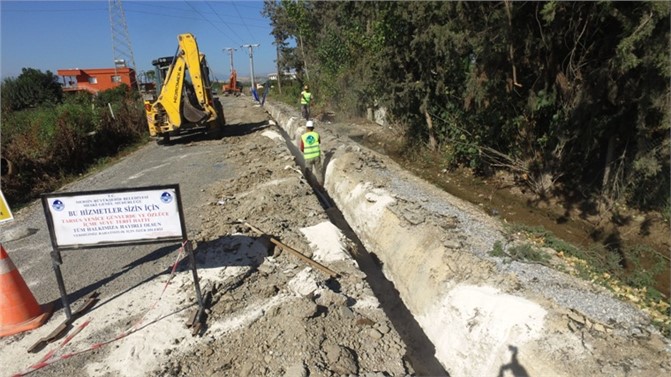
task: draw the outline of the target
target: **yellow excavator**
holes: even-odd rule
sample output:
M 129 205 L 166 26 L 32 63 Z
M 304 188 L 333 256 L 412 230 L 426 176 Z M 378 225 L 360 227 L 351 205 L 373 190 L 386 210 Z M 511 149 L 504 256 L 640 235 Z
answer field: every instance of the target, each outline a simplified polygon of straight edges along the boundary
M 145 99 L 144 103 L 150 135 L 156 137 L 159 144 L 164 144 L 170 141 L 171 136 L 178 136 L 193 132 L 206 132 L 211 135 L 222 135 L 225 124 L 224 110 L 218 99 L 214 97 L 209 76 L 209 69 L 204 54 L 199 51 L 196 39 L 191 33 L 178 35 L 178 46 L 177 51 L 173 58 L 163 58 L 155 60 L 153 64 L 156 68 L 156 79 L 158 84 L 156 101 Z

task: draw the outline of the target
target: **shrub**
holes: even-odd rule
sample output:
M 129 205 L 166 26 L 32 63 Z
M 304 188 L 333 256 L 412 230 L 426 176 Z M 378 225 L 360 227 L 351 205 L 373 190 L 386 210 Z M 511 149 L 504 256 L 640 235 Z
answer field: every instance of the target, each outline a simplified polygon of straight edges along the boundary
M 114 155 L 124 148 L 143 139 L 147 135 L 145 115 L 140 101 L 135 93 L 117 88 L 109 93 L 103 93 L 95 99 L 89 94 L 79 94 L 69 97 L 61 104 L 54 106 L 44 105 L 34 109 L 2 112 L 2 146 L 3 156 L 14 163 L 17 173 L 10 178 L 3 177 L 3 192 L 12 206 L 20 206 L 36 198 L 42 193 L 55 190 L 69 177 L 84 172 L 100 160 Z M 111 116 L 108 106 L 112 106 L 115 116 Z

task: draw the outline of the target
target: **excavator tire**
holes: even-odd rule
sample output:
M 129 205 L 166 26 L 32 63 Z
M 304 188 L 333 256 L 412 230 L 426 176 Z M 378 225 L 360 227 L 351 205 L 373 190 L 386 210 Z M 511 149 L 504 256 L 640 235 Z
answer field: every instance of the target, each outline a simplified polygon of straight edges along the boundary
M 217 120 L 219 124 L 222 128 L 226 125 L 225 116 L 223 107 L 220 101 L 218 99 L 214 101 L 214 106 L 217 113 Z
M 209 129 L 207 134 L 213 138 L 219 139 L 224 137 L 225 133 L 225 117 L 223 107 L 217 98 L 214 103 L 215 110 L 217 114 L 217 118 L 212 126 L 211 124 Z
M 11 162 L 3 157 L 0 162 L 0 171 L 2 176 L 9 176 L 13 174 L 13 166 Z

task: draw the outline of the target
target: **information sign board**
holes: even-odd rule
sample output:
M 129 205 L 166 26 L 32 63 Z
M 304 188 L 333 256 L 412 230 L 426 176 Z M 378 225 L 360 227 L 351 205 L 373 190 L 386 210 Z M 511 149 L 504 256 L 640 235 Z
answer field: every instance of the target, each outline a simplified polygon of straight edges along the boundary
M 155 242 L 186 239 L 178 185 L 133 188 L 82 192 L 54 193 L 42 195 L 42 200 L 54 247 L 60 249 L 91 247 L 99 247 L 118 244 Z

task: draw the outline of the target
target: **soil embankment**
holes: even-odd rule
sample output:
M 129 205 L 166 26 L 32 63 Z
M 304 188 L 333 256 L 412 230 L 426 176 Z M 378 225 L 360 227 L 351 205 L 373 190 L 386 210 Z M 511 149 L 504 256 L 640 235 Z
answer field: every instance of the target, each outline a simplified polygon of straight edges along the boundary
M 350 141 L 346 134 L 348 129 L 339 125 L 317 123 L 317 130 L 321 133 L 325 152 L 324 186 L 367 249 L 379 259 L 384 273 L 394 284 L 403 300 L 436 348 L 437 357 L 451 375 L 468 376 L 493 375 L 515 367 L 522 368 L 532 375 L 614 375 L 625 374 L 644 375 L 667 373 L 671 370 L 665 340 L 650 325 L 650 319 L 631 305 L 620 301 L 604 289 L 542 265 L 493 257 L 489 254 L 499 240 L 505 251 L 516 242 L 504 237 L 497 219 L 488 216 L 482 209 L 456 198 L 406 172 L 390 159 Z M 292 109 L 269 103 L 268 110 L 293 140 L 305 128 Z
M 189 238 L 194 242 L 199 277 L 209 305 L 205 331 L 196 337 L 184 326 L 195 305 L 192 277 L 187 263 L 180 263 L 174 277 L 169 273 L 180 245 L 147 245 L 95 250 L 73 250 L 64 255 L 64 272 L 73 307 L 89 292 L 99 291 L 101 302 L 72 324 L 81 329 L 67 344 L 56 342 L 33 354 L 25 350 L 60 324 L 63 314 L 58 305 L 52 321 L 33 331 L 2 339 L 0 346 L 4 372 L 11 374 L 25 371 L 45 359 L 33 376 L 147 376 L 248 376 L 435 375 L 444 370 L 454 377 L 504 374 L 626 376 L 667 375 L 670 371 L 668 343 L 651 328 L 648 317 L 601 289 L 546 267 L 488 255 L 497 240 L 506 248 L 516 241 L 504 238 L 496 219 L 401 169 L 394 161 L 350 141 L 352 126 L 345 124 L 316 124 L 324 139 L 325 195 L 316 195 L 302 173 L 295 143 L 302 126 L 296 110 L 267 102 L 265 110 L 244 97 L 224 97 L 228 134 L 222 139 L 183 138 L 165 146 L 146 145 L 115 164 L 63 188 L 63 192 L 175 183 L 180 184 Z M 38 202 L 15 213 L 16 221 L 0 224 L 0 240 L 40 303 L 59 300 L 49 255 L 49 234 Z M 269 237 L 301 252 L 339 275 L 332 277 L 273 243 Z M 336 204 L 342 215 L 332 208 L 324 209 L 324 198 Z M 365 264 L 350 256 L 370 252 Z M 244 223 L 252 224 L 269 235 L 264 238 Z M 282 128 L 273 125 L 267 110 Z M 352 228 L 356 237 L 342 230 Z

